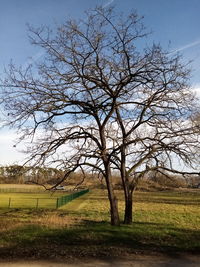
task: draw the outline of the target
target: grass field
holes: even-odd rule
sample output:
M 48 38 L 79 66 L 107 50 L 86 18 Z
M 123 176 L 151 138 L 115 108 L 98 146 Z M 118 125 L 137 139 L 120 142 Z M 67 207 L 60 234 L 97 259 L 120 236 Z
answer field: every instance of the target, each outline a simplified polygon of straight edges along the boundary
M 136 192 L 134 207 L 134 223 L 128 226 L 112 227 L 109 223 L 109 205 L 107 200 L 106 191 L 100 190 L 94 190 L 81 197 L 76 199 L 57 210 L 37 209 L 22 209 L 14 208 L 12 209 L 0 208 L 0 253 L 1 257 L 44 258 L 53 258 L 74 257 L 78 258 L 87 257 L 114 257 L 136 253 L 183 253 L 187 252 L 200 253 L 200 192 L 196 191 L 184 192 Z M 118 192 L 121 220 L 124 207 L 122 199 L 122 192 Z
M 58 198 L 63 195 L 64 195 L 68 194 L 63 192 L 61 193 L 53 193 L 55 194 L 49 193 L 0 193 L 0 208 L 43 208 L 52 209 L 56 208 L 57 202 L 57 198 Z
M 0 208 L 47 208 L 52 209 L 56 208 L 57 204 L 57 198 L 58 198 L 64 195 L 66 195 L 69 193 L 62 191 L 58 191 L 54 192 L 46 191 L 41 186 L 27 185 L 12 185 L 6 184 L 8 185 L 0 185 Z

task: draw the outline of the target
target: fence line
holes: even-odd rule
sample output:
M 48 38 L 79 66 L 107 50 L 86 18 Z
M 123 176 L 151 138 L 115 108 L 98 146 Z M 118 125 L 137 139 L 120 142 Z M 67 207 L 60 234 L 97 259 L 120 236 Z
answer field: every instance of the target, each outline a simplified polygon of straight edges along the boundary
M 57 198 L 57 207 L 55 208 L 58 208 L 70 202 L 74 199 L 79 197 L 89 192 L 89 189 L 84 189 L 86 190 L 79 191 L 72 194 L 63 196 L 59 198 Z
M 89 192 L 89 189 L 85 189 L 85 190 L 75 192 L 69 195 L 65 195 L 57 198 L 41 198 L 37 197 L 33 198 L 19 198 L 9 197 L 6 201 L 6 199 L 3 200 L 4 206 L 3 204 L 4 207 L 13 208 L 21 207 L 34 208 L 55 208 L 57 209 L 62 206 L 83 195 Z
M 41 198 L 37 197 L 33 198 L 18 198 L 10 197 L 6 199 L 4 199 L 2 200 L 0 204 L 1 204 L 0 206 L 11 208 L 49 208 L 57 208 L 57 198 Z

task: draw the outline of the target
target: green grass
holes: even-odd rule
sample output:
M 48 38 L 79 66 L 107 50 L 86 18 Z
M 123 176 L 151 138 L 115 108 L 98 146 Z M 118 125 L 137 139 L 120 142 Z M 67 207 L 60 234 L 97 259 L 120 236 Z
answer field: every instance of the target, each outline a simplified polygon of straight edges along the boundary
M 0 193 L 0 208 L 46 208 L 50 208 L 51 209 L 56 208 L 57 198 L 67 194 L 66 192 L 58 192 L 52 193 L 48 192 L 44 192 L 42 193 Z
M 0 209 L 0 253 L 1 257 L 31 257 L 38 258 L 49 257 L 53 258 L 72 257 L 115 257 L 135 253 L 135 251 L 142 251 L 146 253 L 157 252 L 169 253 L 190 252 L 200 253 L 200 192 L 137 192 L 134 198 L 134 220 L 133 224 L 128 226 L 112 227 L 109 223 L 109 206 L 105 190 L 93 190 L 87 194 L 83 195 L 57 210 L 37 209 Z M 122 220 L 124 206 L 122 192 L 118 192 L 120 215 Z

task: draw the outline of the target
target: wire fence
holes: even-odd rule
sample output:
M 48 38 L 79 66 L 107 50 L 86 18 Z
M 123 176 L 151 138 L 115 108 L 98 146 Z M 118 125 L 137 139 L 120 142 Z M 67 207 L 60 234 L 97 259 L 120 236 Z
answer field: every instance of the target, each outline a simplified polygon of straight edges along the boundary
M 24 197 L 20 198 L 20 197 L 15 198 L 15 197 L 4 198 L 0 199 L 0 207 L 13 208 L 34 208 L 39 209 L 37 208 L 57 209 L 62 206 L 83 195 L 89 192 L 89 188 L 84 190 L 78 191 L 71 194 L 60 196 L 62 197 L 53 197 L 49 198 L 45 197 L 39 198 L 41 197 Z
M 77 198 L 89 192 L 89 189 L 84 189 L 86 190 L 82 190 L 69 195 L 61 196 L 61 197 L 57 199 L 57 208 L 58 208 L 68 203 L 69 202 L 73 201 L 72 200 Z

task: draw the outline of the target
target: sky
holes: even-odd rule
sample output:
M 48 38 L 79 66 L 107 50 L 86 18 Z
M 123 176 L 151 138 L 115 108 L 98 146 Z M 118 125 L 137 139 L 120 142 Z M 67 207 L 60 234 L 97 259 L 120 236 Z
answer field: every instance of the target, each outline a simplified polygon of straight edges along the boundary
M 200 91 L 200 1 L 198 0 L 104 0 L 6 0 L 0 0 L 0 76 L 3 77 L 4 69 L 12 59 L 15 64 L 24 66 L 31 61 L 37 61 L 42 55 L 42 51 L 38 48 L 32 46 L 29 42 L 28 38 L 27 23 L 36 27 L 43 25 L 47 25 L 53 28 L 70 18 L 80 18 L 84 19 L 85 11 L 100 5 L 104 7 L 114 5 L 117 11 L 127 14 L 131 10 L 137 10 L 138 14 L 145 17 L 143 21 L 148 30 L 152 32 L 147 41 L 150 42 L 160 43 L 162 47 L 169 48 L 172 53 L 178 51 L 183 54 L 184 61 L 192 60 L 191 66 L 193 70 L 191 80 L 191 84 L 199 95 Z M 23 153 L 19 153 L 20 147 L 17 148 L 13 146 L 16 134 L 12 129 L 0 129 L 0 165 L 19 163 L 24 157 Z

